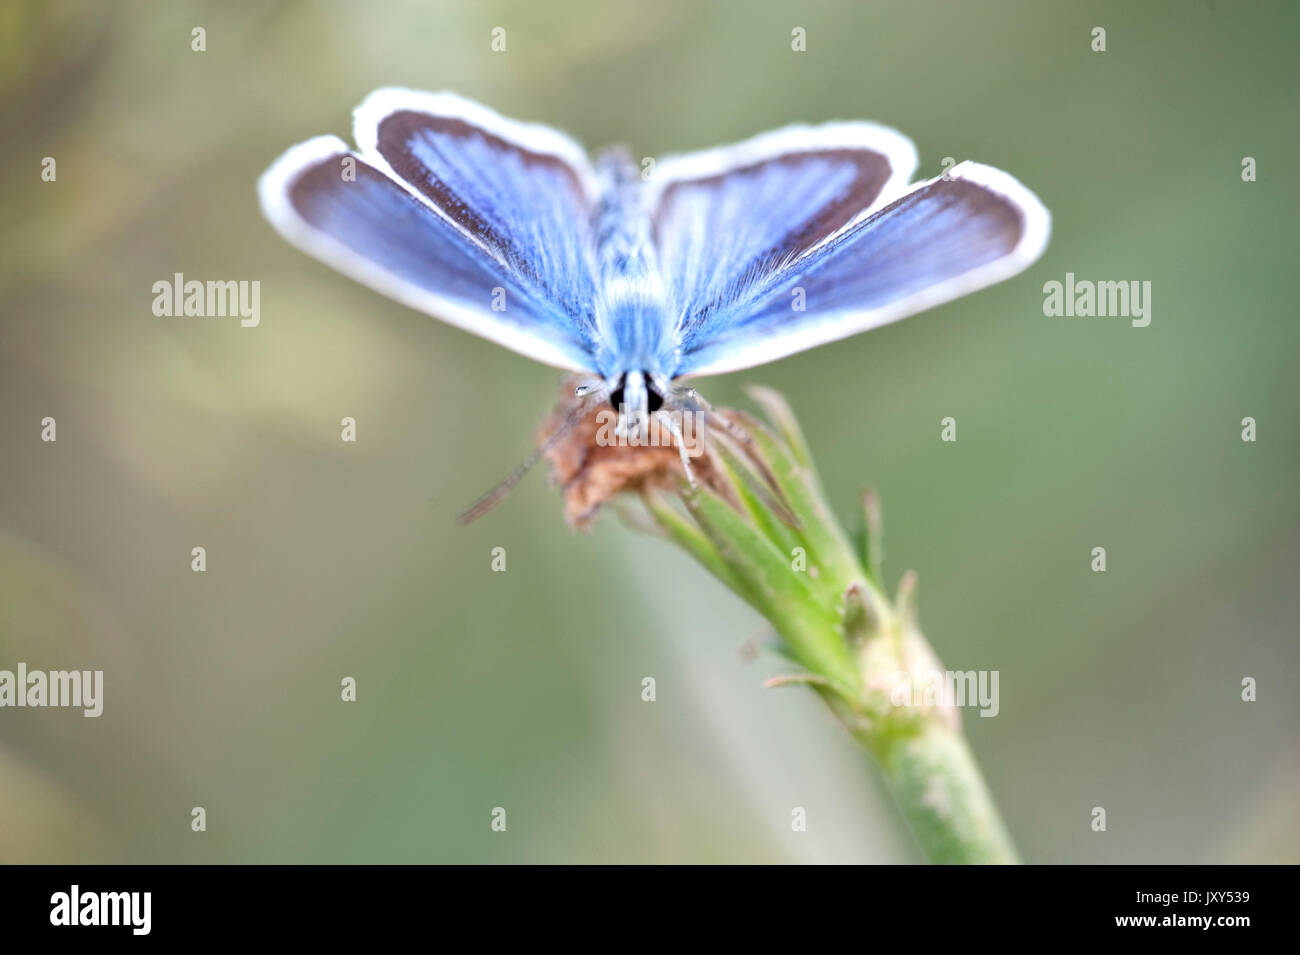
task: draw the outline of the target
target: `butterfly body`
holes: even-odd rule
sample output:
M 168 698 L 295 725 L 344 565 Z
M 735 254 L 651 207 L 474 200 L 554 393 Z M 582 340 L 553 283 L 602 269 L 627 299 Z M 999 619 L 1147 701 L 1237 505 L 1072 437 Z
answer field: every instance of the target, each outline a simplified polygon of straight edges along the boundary
M 636 412 L 650 411 L 649 383 L 660 382 L 656 389 L 661 398 L 665 382 L 675 376 L 677 353 L 667 287 L 661 273 L 641 177 L 629 156 L 621 150 L 609 150 L 598 158 L 596 166 L 603 191 L 593 214 L 593 233 L 598 281 L 592 317 L 597 331 L 593 368 L 610 387 L 611 394 L 622 389 L 623 405 Z
M 974 163 L 960 163 L 940 178 L 908 185 L 918 160 L 911 142 L 893 130 L 862 121 L 786 127 L 731 146 L 658 160 L 647 179 L 626 152 L 608 151 L 592 163 L 580 145 L 550 127 L 513 121 L 455 94 L 381 88 L 355 111 L 356 151 L 332 135 L 295 145 L 267 170 L 258 186 L 264 214 L 291 243 L 388 296 L 539 361 L 587 375 L 578 393 L 621 407 L 620 429 L 638 425 L 662 409 L 703 406 L 681 379 L 748 368 L 891 322 L 1015 275 L 1041 255 L 1049 234 L 1049 214 L 1034 195 L 1007 173 Z

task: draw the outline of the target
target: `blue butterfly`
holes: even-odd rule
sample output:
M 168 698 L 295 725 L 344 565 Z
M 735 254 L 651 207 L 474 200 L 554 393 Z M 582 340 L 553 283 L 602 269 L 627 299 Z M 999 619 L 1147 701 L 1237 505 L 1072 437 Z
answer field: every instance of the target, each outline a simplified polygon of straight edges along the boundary
M 614 405 L 622 427 L 640 427 L 660 409 L 697 408 L 702 400 L 682 380 L 751 367 L 886 324 L 1010 277 L 1037 260 L 1047 243 L 1051 217 L 1038 199 L 1008 173 L 969 161 L 957 165 L 940 178 L 909 185 L 918 161 L 913 143 L 892 129 L 862 121 L 790 126 L 729 146 L 638 165 L 622 151 L 605 152 L 592 163 L 581 146 L 553 128 L 513 121 L 457 95 L 384 88 L 373 92 L 354 113 L 355 152 L 336 136 L 315 137 L 288 150 L 263 174 L 258 187 L 264 214 L 290 243 L 379 292 L 539 361 L 586 374 L 577 396 Z

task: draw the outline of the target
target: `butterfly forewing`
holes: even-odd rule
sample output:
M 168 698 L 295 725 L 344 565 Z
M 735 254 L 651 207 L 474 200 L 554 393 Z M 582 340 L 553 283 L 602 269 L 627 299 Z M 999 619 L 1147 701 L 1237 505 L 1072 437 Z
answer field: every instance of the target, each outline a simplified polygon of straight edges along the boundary
M 716 374 L 753 366 L 891 322 L 1012 276 L 1036 260 L 1045 245 L 1049 227 L 1049 215 L 1035 196 L 1007 174 L 972 162 L 956 166 L 947 177 L 920 185 L 758 282 L 747 282 L 721 306 L 682 331 L 680 375 Z
M 874 207 L 881 199 L 900 193 L 916 166 L 915 152 L 909 141 L 893 130 L 866 123 L 839 123 L 816 127 L 791 127 L 725 148 L 665 160 L 656 167 L 650 186 L 650 202 L 661 267 L 673 295 L 679 334 L 687 338 L 710 315 L 745 300 L 754 288 Z
M 431 94 L 399 89 L 383 89 L 371 94 L 355 113 L 355 134 L 363 155 L 392 174 L 503 264 L 521 283 L 558 305 L 572 323 L 590 333 L 595 287 L 591 215 L 598 186 L 582 147 L 552 129 L 511 121 L 452 94 Z
M 559 367 L 581 370 L 590 368 L 591 343 L 585 336 L 584 327 L 571 321 L 560 305 L 531 288 L 450 221 L 334 137 L 323 137 L 300 144 L 287 152 L 263 176 L 258 188 L 265 215 L 291 243 L 383 294 L 538 360 Z

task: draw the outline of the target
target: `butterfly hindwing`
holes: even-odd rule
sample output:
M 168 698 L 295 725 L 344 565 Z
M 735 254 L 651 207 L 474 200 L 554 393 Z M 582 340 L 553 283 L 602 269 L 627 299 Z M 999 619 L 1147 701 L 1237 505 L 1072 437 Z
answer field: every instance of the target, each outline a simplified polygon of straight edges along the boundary
M 680 375 L 718 374 L 768 362 L 911 315 L 1015 275 L 1037 259 L 1045 246 L 1050 228 L 1050 216 L 1035 196 L 1012 177 L 994 168 L 967 162 L 954 167 L 947 176 L 917 186 L 813 249 L 797 255 L 759 283 L 737 278 L 738 289 L 695 323 L 682 328 Z

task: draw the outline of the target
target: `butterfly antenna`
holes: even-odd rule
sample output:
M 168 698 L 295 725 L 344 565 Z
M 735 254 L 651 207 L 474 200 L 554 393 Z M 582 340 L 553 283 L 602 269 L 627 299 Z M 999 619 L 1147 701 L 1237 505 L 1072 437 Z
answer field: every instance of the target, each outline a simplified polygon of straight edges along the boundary
M 583 401 L 571 409 L 563 423 L 539 444 L 521 463 L 496 485 L 456 517 L 456 524 L 466 526 L 486 514 L 504 499 L 539 461 L 552 448 L 586 417 L 591 405 L 591 401 Z

